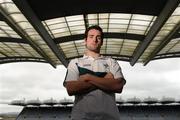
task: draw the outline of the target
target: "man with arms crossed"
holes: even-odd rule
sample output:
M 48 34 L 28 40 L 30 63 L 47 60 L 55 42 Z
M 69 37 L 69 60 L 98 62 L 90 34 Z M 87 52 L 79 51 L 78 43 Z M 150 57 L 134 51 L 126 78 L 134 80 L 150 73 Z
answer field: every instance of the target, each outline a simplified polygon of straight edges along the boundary
M 102 30 L 99 26 L 95 25 L 90 27 L 85 31 L 85 40 L 86 50 L 84 56 L 81 58 L 76 58 L 72 60 L 71 61 L 68 66 L 67 71 L 66 77 L 64 83 L 65 88 L 66 87 L 67 91 L 70 96 L 74 95 L 75 97 L 74 106 L 72 110 L 71 119 L 74 120 L 118 120 L 120 119 L 119 114 L 118 107 L 117 109 L 115 98 L 115 93 L 121 93 L 124 85 L 126 82 L 121 71 L 121 69 L 118 63 L 114 59 L 100 55 L 100 49 L 103 43 L 103 32 Z

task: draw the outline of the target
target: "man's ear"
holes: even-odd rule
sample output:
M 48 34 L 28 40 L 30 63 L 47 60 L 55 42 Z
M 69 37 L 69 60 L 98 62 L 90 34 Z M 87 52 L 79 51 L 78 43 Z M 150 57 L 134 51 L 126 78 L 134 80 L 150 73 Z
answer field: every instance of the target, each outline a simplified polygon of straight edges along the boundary
M 84 45 L 88 44 L 87 43 L 87 39 L 85 37 L 84 39 Z
M 103 39 L 101 42 L 101 47 L 103 44 Z

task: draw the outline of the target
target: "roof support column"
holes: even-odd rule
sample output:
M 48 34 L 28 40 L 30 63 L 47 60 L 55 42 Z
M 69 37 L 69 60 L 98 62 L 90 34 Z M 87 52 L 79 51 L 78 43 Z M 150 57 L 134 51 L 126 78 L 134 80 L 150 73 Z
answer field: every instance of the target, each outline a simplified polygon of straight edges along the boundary
M 43 24 L 42 24 L 40 20 L 36 15 L 30 6 L 27 2 L 26 0 L 13 0 L 13 1 L 21 11 L 31 24 L 34 28 L 39 34 L 47 44 L 57 57 L 62 63 L 66 68 L 68 64 L 68 62 L 65 58 L 65 56 L 63 52 L 63 51 L 60 50 L 51 37 L 48 32 L 45 28 Z
M 162 28 L 164 24 L 168 19 L 174 11 L 178 5 L 180 1 L 180 0 L 168 0 L 165 6 L 158 17 L 157 18 L 156 20 L 149 31 L 147 35 L 143 41 L 143 42 L 140 43 L 133 54 L 132 58 L 130 62 L 131 65 L 133 66 L 141 56 L 147 48 L 148 46 L 154 38 L 158 33 L 161 28 Z

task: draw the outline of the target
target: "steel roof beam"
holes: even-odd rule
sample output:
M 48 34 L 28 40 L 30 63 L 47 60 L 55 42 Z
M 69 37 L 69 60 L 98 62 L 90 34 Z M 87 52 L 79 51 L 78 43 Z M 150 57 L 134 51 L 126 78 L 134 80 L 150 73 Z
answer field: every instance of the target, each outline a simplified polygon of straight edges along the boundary
M 160 54 L 151 60 L 155 60 L 169 58 L 176 58 L 180 57 L 180 52 L 172 52 L 174 53 L 170 53 Z
M 134 34 L 118 33 L 106 33 L 105 31 L 104 35 L 105 37 L 103 38 L 115 38 L 124 39 L 128 39 L 140 41 L 144 41 L 142 40 L 146 37 L 143 35 Z M 58 44 L 60 43 L 74 41 L 84 39 L 84 34 L 77 34 L 79 35 L 74 35 L 61 37 L 53 39 L 57 45 Z M 14 38 L 0 37 L 0 42 L 10 42 L 21 43 L 28 44 L 28 41 L 20 38 Z
M 171 32 L 162 42 L 162 43 L 157 47 L 156 48 L 151 54 L 148 58 L 144 63 L 145 66 L 149 61 L 155 57 L 157 53 L 165 47 L 172 39 L 175 34 L 179 32 L 180 28 L 180 21 L 179 23 Z
M 14 38 L 4 37 L 0 37 L 0 42 L 6 42 L 17 43 L 21 43 L 28 44 L 27 40 L 19 38 Z M 7 23 L 7 22 L 6 21 L 6 23 Z M 16 31 L 16 33 L 17 33 L 17 32 Z
M 172 38 L 173 39 L 180 38 L 180 31 L 176 33 L 175 33 Z
M 161 12 L 152 26 L 149 31 L 147 35 L 143 41 L 144 42 L 140 43 L 133 54 L 132 58 L 130 62 L 131 65 L 133 66 L 138 60 L 147 48 L 148 46 L 157 34 L 159 31 L 163 26 L 168 19 L 174 11 L 178 5 L 180 1 L 180 0 L 168 0 L 165 6 Z
M 118 57 L 114 59 L 125 61 L 129 62 L 130 58 L 131 58 L 131 56 L 127 56 L 127 55 L 120 55 L 119 54 L 117 55 L 117 54 L 102 54 L 103 56 L 112 56 L 112 57 Z M 75 58 L 79 58 L 82 57 L 82 55 L 78 56 L 71 57 L 67 59 L 70 60 Z M 119 58 L 118 58 L 119 57 Z
M 141 41 L 146 37 L 143 35 L 133 34 L 127 33 L 129 34 L 125 33 L 109 33 L 105 32 L 104 34 L 104 38 L 115 38 L 126 39 L 130 39 L 140 41 Z M 74 35 L 62 37 L 56 38 L 54 40 L 56 44 L 63 43 L 63 42 L 67 42 L 79 40 L 83 40 L 84 38 L 84 34 L 77 34 L 79 35 Z
M 85 25 L 85 30 L 89 27 L 88 18 L 87 19 L 87 14 L 83 14 L 84 21 Z
M 1 9 L 0 11 L 1 15 L 2 16 L 4 21 L 22 38 L 21 40 L 17 39 L 19 38 L 3 38 L 2 41 L 0 39 L 0 42 L 4 42 L 3 40 L 8 41 L 8 39 L 10 39 L 14 42 L 21 43 L 19 42 L 23 43 L 27 43 L 40 55 L 49 63 L 55 68 L 56 67 L 55 63 L 51 60 L 49 58 L 41 49 L 42 48 L 40 48 L 35 44 L 31 41 L 27 39 L 21 31 L 16 27 L 15 23 L 13 23 L 13 21 L 6 16 L 5 12 Z M 23 38 L 24 42 L 22 42 L 22 41 Z
M 15 62 L 40 62 L 43 63 L 41 62 L 46 63 L 48 62 L 44 59 L 40 58 L 26 57 L 7 57 L 3 58 L 0 58 L 0 64 L 8 63 Z
M 176 51 L 178 52 L 172 52 L 159 54 L 154 57 L 153 59 L 160 58 L 162 56 L 167 56 L 176 55 L 180 55 L 180 51 Z
M 65 58 L 65 56 L 62 50 L 61 51 L 52 39 L 48 32 L 45 28 L 43 24 L 42 24 L 40 20 L 36 15 L 32 9 L 29 5 L 26 0 L 13 0 L 13 1 L 25 16 L 29 21 L 31 24 L 43 39 L 47 44 L 49 47 L 54 53 L 64 66 L 67 67 L 68 63 L 68 62 Z

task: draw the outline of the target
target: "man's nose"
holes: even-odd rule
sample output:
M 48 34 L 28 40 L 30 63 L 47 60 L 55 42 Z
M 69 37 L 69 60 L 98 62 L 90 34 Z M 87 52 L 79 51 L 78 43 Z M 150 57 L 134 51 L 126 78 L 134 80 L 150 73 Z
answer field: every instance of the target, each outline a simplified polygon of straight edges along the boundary
M 98 43 L 96 42 L 98 42 L 98 38 L 96 37 L 94 38 L 94 42 Z

